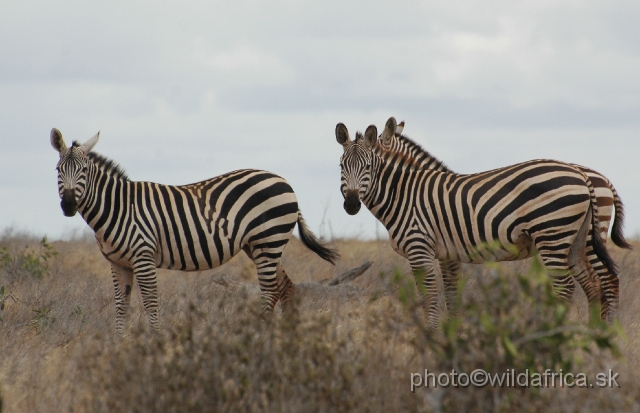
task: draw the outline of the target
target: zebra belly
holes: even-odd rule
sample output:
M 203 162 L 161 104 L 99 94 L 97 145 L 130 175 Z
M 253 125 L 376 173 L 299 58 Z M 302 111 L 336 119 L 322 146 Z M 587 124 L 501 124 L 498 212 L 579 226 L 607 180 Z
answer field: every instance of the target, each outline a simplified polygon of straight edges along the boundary
M 210 232 L 205 221 L 201 221 L 197 227 L 192 223 L 187 230 L 183 230 L 170 234 L 170 241 L 162 240 L 156 251 L 156 263 L 158 268 L 186 271 L 200 271 L 218 267 L 227 262 L 240 251 L 239 245 L 235 245 L 230 239 L 219 231 Z
M 535 252 L 535 248 L 530 237 L 525 234 L 520 234 L 514 242 L 504 241 L 497 240 L 489 243 L 476 246 L 466 246 L 466 247 L 447 245 L 441 244 L 437 250 L 439 259 L 444 259 L 468 263 L 474 263 L 478 264 L 486 262 L 491 262 L 512 261 L 525 259 L 532 256 Z

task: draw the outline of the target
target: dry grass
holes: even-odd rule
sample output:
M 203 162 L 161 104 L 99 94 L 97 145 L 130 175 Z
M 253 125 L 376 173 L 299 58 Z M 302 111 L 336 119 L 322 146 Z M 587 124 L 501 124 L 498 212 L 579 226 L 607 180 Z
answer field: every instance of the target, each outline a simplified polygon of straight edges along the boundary
M 133 295 L 126 339 L 116 339 L 113 329 L 114 308 L 109 268 L 93 241 L 82 239 L 52 242 L 50 249 L 25 234 L 6 233 L 0 240 L 0 286 L 5 286 L 4 309 L 0 311 L 0 412 L 190 411 L 328 411 L 537 411 L 543 408 L 553 411 L 639 410 L 640 344 L 638 317 L 640 306 L 640 245 L 631 251 L 611 250 L 622 271 L 620 323 L 627 339 L 617 339 L 623 358 L 619 359 L 589 343 L 592 353 L 562 348 L 564 360 L 574 361 L 574 370 L 593 374 L 611 368 L 620 375 L 621 389 L 420 389 L 410 392 L 411 372 L 444 371 L 452 362 L 437 352 L 453 342 L 441 332 L 433 334 L 423 330 L 408 297 L 415 293 L 407 262 L 394 253 L 387 242 L 335 241 L 343 257 L 334 268 L 292 239 L 283 258 L 286 271 L 297 285 L 298 313 L 291 319 L 260 320 L 259 291 L 252 262 L 242 255 L 220 268 L 200 273 L 160 272 L 159 285 L 161 331 L 157 334 L 148 333 L 138 294 Z M 461 314 L 462 326 L 455 341 L 466 351 L 456 362 L 461 369 L 480 365 L 503 369 L 510 360 L 503 348 L 470 339 L 486 336 L 487 330 L 475 325 L 473 310 L 494 270 L 478 266 L 465 266 L 467 282 L 463 302 L 472 304 Z M 535 304 L 519 306 L 518 285 L 514 276 L 507 289 L 512 301 L 496 298 L 487 304 L 487 314 L 494 314 L 519 335 L 553 317 L 553 308 Z M 367 261 L 374 261 L 373 266 L 351 284 L 329 287 L 320 283 Z M 586 301 L 578 290 L 570 309 L 569 322 L 587 326 Z M 527 273 L 528 262 L 500 266 L 505 273 Z M 541 348 L 537 363 L 545 363 L 545 353 Z M 561 365 L 537 365 L 554 369 Z M 512 361 L 517 368 L 523 361 Z

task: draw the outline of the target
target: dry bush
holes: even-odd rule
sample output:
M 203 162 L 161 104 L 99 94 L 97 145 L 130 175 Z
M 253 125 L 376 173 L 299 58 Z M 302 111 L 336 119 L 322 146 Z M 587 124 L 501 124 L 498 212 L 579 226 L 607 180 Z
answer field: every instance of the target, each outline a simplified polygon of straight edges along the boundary
M 150 334 L 138 295 L 134 293 L 125 339 L 117 339 L 113 331 L 114 307 L 109 267 L 92 241 L 80 238 L 49 243 L 21 234 L 5 234 L 0 240 L 5 259 L 0 266 L 0 287 L 5 286 L 0 313 L 0 411 L 33 412 L 166 411 L 386 411 L 568 411 L 639 410 L 640 388 L 637 384 L 640 353 L 637 313 L 640 309 L 639 252 L 611 249 L 621 269 L 620 325 L 627 338 L 613 338 L 610 328 L 587 323 L 586 301 L 579 291 L 567 311 L 549 296 L 544 283 L 528 273 L 530 262 L 513 263 L 496 267 L 464 266 L 464 286 L 457 317 L 447 320 L 441 332 L 426 332 L 414 304 L 416 293 L 406 260 L 396 255 L 387 242 L 335 241 L 343 257 L 334 268 L 316 257 L 294 239 L 287 248 L 282 262 L 297 288 L 297 314 L 289 320 L 277 315 L 266 321 L 259 318 L 259 290 L 252 262 L 241 254 L 223 267 L 200 273 L 159 272 L 160 333 Z M 428 370 L 439 373 L 455 368 L 464 371 L 481 367 L 493 372 L 511 368 L 569 368 L 591 374 L 611 368 L 620 374 L 621 389 L 591 389 L 419 388 L 411 392 L 411 374 Z M 374 261 L 371 269 L 350 284 L 331 287 L 321 283 L 366 261 Z M 556 328 L 561 332 L 535 341 L 521 339 Z M 617 359 L 606 346 L 616 344 L 623 358 Z
M 486 265 L 487 275 L 475 279 L 476 289 L 459 295 L 455 314 L 443 321 L 441 331 L 434 332 L 422 326 L 423 320 L 416 295 L 409 292 L 402 295 L 422 332 L 414 340 L 417 348 L 430 348 L 435 354 L 435 362 L 430 362 L 432 374 L 429 380 L 419 380 L 415 382 L 431 388 L 438 387 L 436 377 L 442 373 L 484 371 L 496 380 L 503 379 L 502 384 L 490 389 L 474 386 L 468 376 L 455 380 L 459 385 L 440 386 L 439 405 L 449 411 L 540 411 L 545 404 L 558 397 L 556 388 L 566 389 L 574 386 L 576 379 L 572 377 L 567 388 L 558 375 L 553 378 L 535 375 L 544 371 L 570 373 L 586 372 L 590 384 L 595 382 L 595 371 L 602 368 L 597 365 L 603 361 L 614 362 L 621 356 L 618 341 L 621 331 L 619 324 L 610 325 L 599 320 L 599 309 L 593 308 L 594 314 L 588 323 L 570 317 L 566 302 L 556 296 L 552 283 L 539 260 L 535 260 L 527 273 L 507 273 L 497 264 Z M 620 400 L 611 407 L 628 407 L 629 400 Z M 527 377 L 521 375 L 520 382 L 515 382 L 516 374 L 528 372 Z M 502 373 L 514 371 L 508 381 Z M 455 381 L 451 374 L 444 383 Z M 549 387 L 550 391 L 544 392 L 538 387 Z M 586 371 L 594 371 L 590 376 Z M 461 282 L 461 291 L 465 283 Z

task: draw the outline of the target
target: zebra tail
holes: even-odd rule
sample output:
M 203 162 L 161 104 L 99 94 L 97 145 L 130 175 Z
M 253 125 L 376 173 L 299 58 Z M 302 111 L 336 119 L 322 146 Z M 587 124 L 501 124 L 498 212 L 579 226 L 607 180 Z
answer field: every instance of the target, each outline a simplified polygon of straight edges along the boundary
M 614 187 L 610 183 L 610 188 L 614 196 L 615 215 L 611 234 L 611 240 L 619 247 L 628 249 L 632 249 L 632 245 L 628 243 L 624 237 L 623 233 L 624 217 L 624 213 L 623 204 Z
M 602 240 L 599 229 L 599 224 L 597 200 L 593 186 L 591 181 L 585 173 L 584 175 L 587 181 L 587 182 L 590 193 L 590 198 L 592 213 L 592 238 L 591 242 L 592 242 L 593 251 L 602 263 L 609 271 L 613 275 L 618 276 L 618 271 L 617 266 L 611 257 Z
M 340 256 L 337 250 L 328 248 L 322 245 L 315 236 L 308 228 L 304 220 L 300 211 L 298 211 L 298 229 L 300 238 L 303 244 L 321 258 L 335 265 L 335 260 L 339 258 Z
M 593 249 L 595 253 L 601 261 L 607 268 L 612 275 L 618 275 L 618 270 L 617 266 L 609 254 L 608 251 L 603 243 L 600 235 L 598 231 L 594 230 L 592 238 L 592 243 Z

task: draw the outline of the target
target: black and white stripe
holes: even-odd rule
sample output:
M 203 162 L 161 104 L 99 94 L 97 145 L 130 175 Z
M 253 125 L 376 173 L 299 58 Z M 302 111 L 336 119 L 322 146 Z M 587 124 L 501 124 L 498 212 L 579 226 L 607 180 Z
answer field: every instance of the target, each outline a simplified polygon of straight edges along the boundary
M 598 226 L 602 243 L 606 246 L 610 222 L 615 208 L 615 213 L 611 236 L 612 241 L 620 248 L 631 248 L 630 244 L 625 240 L 623 233 L 624 211 L 622 202 L 613 184 L 602 174 L 590 168 L 574 164 L 570 165 L 580 170 L 588 177 L 592 184 L 595 192 L 598 210 Z M 416 142 L 403 134 L 405 122 L 403 121 L 396 125 L 394 134 L 381 134 L 373 151 L 381 155 L 389 151 L 411 157 L 419 169 L 431 169 L 448 172 L 453 172 Z M 610 274 L 598 259 L 591 243 L 592 235 L 590 230 L 587 241 L 586 254 L 590 275 L 583 280 L 584 288 L 587 295 L 594 296 L 601 295 L 601 284 L 606 285 L 611 281 L 607 278 Z M 455 290 L 460 269 L 460 264 L 456 262 L 441 262 L 441 271 L 445 284 L 454 288 L 447 296 L 455 296 Z M 608 302 L 603 300 L 601 308 L 601 317 L 606 318 L 609 313 Z M 570 297 L 575 289 L 573 282 L 565 288 L 568 289 L 560 295 Z M 395 118 L 389 118 L 386 128 L 392 128 L 395 122 Z
M 351 214 L 358 213 L 361 201 L 387 227 L 394 250 L 408 258 L 415 274 L 424 274 L 422 289 L 429 325 L 437 327 L 435 261 L 473 263 L 521 259 L 530 256 L 535 248 L 552 276 L 561 296 L 570 290 L 572 272 L 581 285 L 589 273 L 584 255 L 589 230 L 597 226 L 597 204 L 592 184 L 584 173 L 570 165 L 548 160 L 536 160 L 478 174 L 462 175 L 443 170 L 420 169 L 412 156 L 395 152 L 376 153 L 377 129 L 372 124 L 363 136 L 359 134 L 351 141 L 346 127 L 339 123 L 336 128 L 336 139 L 345 148 L 341 161 L 342 176 L 341 189 L 345 199 L 345 210 Z M 592 244 L 598 258 L 617 281 L 614 266 L 596 231 Z M 605 293 L 611 314 L 615 312 L 618 294 L 617 285 L 610 285 Z M 382 134 L 394 134 L 395 122 Z M 445 293 L 452 291 L 452 286 L 445 285 Z M 600 297 L 591 295 L 592 302 Z
M 243 250 L 255 263 L 262 292 L 264 311 L 271 312 L 279 299 L 285 308 L 289 308 L 293 298 L 294 288 L 281 263 L 281 256 L 296 223 L 303 243 L 322 258 L 333 263 L 338 256 L 337 252 L 323 246 L 307 228 L 298 207 L 297 199 L 290 185 L 282 178 L 272 173 L 259 170 L 239 170 L 190 185 L 177 186 L 131 181 L 115 163 L 90 151 L 98 140 L 98 134 L 84 144 L 73 143 L 72 147 L 67 147 L 59 130 L 53 129 L 51 133 L 51 144 L 60 154 L 58 165 L 58 184 L 64 215 L 72 216 L 78 211 L 94 231 L 102 253 L 111 264 L 116 303 L 116 332 L 122 334 L 134 276 L 140 288 L 143 304 L 153 328 L 158 328 L 158 310 L 156 268 L 195 271 L 218 267 Z

